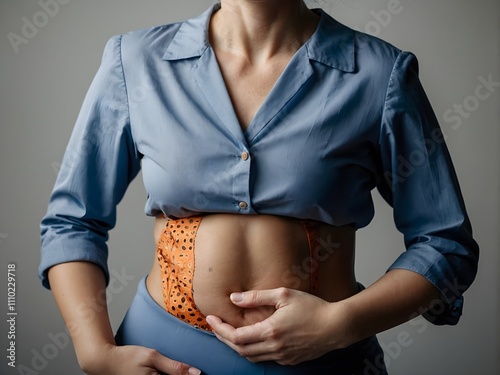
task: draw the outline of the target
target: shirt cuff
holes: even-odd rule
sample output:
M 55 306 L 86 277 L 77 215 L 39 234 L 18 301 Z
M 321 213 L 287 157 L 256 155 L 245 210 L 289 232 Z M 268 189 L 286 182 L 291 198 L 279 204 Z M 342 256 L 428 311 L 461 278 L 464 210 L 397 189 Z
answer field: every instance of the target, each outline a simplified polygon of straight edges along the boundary
M 387 271 L 394 269 L 403 269 L 415 272 L 423 276 L 439 290 L 441 296 L 440 300 L 434 301 L 428 306 L 422 306 L 422 316 L 430 322 L 436 325 L 456 325 L 462 315 L 463 305 L 463 298 L 462 293 L 468 288 L 460 286 L 448 261 L 445 256 L 432 247 L 421 243 L 417 243 L 410 247 L 406 252 L 402 253 L 394 263 L 389 267 Z
M 48 277 L 48 270 L 53 266 L 63 263 L 80 261 L 93 263 L 99 266 L 103 271 L 107 286 L 110 278 L 107 262 L 107 247 L 103 249 L 96 248 L 96 244 L 91 244 L 86 246 L 82 244 L 77 248 L 74 243 L 71 243 L 70 252 L 66 249 L 61 241 L 58 246 L 48 247 L 42 247 L 41 260 L 39 267 L 38 274 L 43 286 L 48 289 L 51 289 Z

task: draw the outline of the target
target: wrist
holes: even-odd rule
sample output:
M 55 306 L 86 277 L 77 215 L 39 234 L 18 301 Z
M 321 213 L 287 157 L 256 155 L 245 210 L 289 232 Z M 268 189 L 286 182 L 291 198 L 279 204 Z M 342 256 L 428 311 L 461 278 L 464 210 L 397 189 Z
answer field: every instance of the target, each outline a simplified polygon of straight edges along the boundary
M 324 321 L 328 322 L 326 331 L 330 340 L 329 345 L 331 350 L 346 348 L 363 338 L 358 331 L 359 324 L 357 324 L 356 317 L 351 306 L 347 300 L 341 300 L 343 301 L 334 302 L 328 304 L 328 317 Z

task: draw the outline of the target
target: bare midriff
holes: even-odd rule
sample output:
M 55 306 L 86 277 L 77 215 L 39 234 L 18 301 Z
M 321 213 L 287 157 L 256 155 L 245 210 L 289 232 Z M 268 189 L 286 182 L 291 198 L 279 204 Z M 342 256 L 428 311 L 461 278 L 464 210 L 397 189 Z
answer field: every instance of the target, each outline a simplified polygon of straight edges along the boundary
M 313 249 L 316 259 L 312 259 L 307 234 L 300 220 L 278 216 L 262 215 L 210 214 L 203 217 L 198 229 L 195 240 L 195 267 L 193 281 L 193 292 L 194 302 L 203 315 L 215 315 L 236 327 L 252 324 L 269 317 L 274 311 L 274 307 L 270 306 L 247 309 L 238 308 L 230 301 L 229 294 L 236 292 L 284 287 L 310 292 L 311 288 L 311 269 L 318 267 L 319 287 L 315 295 L 327 301 L 333 302 L 345 299 L 356 293 L 358 289 L 354 273 L 355 243 L 355 230 L 351 227 L 337 227 L 325 224 L 319 226 L 317 232 L 317 249 Z M 160 263 L 156 258 L 147 279 L 147 288 L 152 297 L 159 305 L 163 306 L 161 271 Z M 169 220 L 164 218 L 156 218 L 154 234 L 156 244 Z

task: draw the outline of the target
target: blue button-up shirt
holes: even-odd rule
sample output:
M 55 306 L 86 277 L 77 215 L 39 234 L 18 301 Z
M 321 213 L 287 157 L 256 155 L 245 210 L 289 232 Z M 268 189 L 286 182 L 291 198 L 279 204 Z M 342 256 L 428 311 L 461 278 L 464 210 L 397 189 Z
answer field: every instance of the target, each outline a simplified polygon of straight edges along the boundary
M 49 287 L 46 270 L 55 264 L 72 261 L 91 261 L 102 267 L 108 280 L 106 240 L 110 229 L 115 225 L 116 207 L 130 182 L 141 169 L 148 196 L 144 213 L 154 216 L 184 217 L 202 212 L 280 215 L 318 220 L 335 226 L 351 225 L 357 228 L 367 226 L 374 214 L 371 191 L 376 187 L 393 208 L 396 226 L 404 235 L 406 249 L 390 268 L 407 269 L 421 274 L 440 290 L 444 303 L 426 316 L 436 323 L 456 323 L 461 311 L 463 291 L 470 285 L 476 274 L 478 253 L 454 171 L 438 123 L 418 79 L 418 65 L 415 57 L 373 37 L 355 31 L 337 22 L 321 10 L 315 10 L 321 17 L 316 31 L 294 56 L 245 131 L 240 126 L 208 38 L 209 19 L 217 4 L 201 16 L 187 21 L 133 32 L 112 38 L 106 46 L 101 66 L 87 94 L 63 160 L 46 215 L 41 222 L 42 248 L 40 274 L 43 285 Z

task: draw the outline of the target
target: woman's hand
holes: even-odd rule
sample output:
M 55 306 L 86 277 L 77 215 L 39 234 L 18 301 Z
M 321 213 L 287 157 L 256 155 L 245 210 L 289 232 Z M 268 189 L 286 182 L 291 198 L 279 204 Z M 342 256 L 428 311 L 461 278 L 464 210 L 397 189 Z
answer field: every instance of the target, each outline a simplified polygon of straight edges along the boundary
M 158 375 L 162 374 L 173 375 L 200 375 L 201 371 L 183 363 L 172 360 L 164 356 L 155 350 L 139 346 L 120 346 L 108 345 L 103 348 L 96 349 L 94 355 L 88 357 L 88 361 L 82 361 L 80 364 L 84 372 L 89 375 Z
M 347 322 L 349 321 L 347 312 L 341 302 L 329 303 L 319 298 L 304 292 L 285 288 L 251 291 L 240 293 L 233 293 L 230 298 L 234 304 L 243 308 L 251 308 L 259 306 L 274 306 L 276 310 L 273 315 L 262 321 L 252 325 L 236 328 L 224 322 L 219 318 L 213 315 L 207 316 L 207 321 L 212 327 L 217 337 L 240 354 L 253 362 L 272 360 L 284 365 L 294 365 L 307 360 L 312 360 L 334 349 L 349 345 Z

